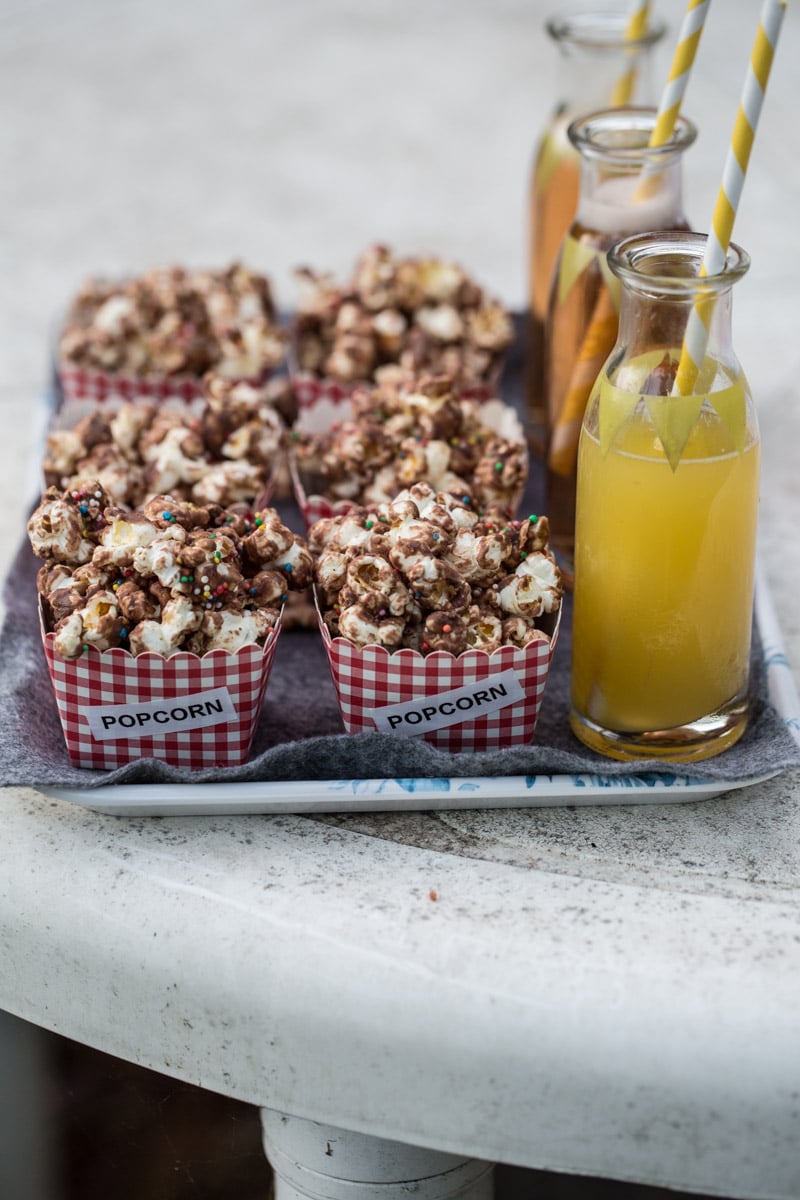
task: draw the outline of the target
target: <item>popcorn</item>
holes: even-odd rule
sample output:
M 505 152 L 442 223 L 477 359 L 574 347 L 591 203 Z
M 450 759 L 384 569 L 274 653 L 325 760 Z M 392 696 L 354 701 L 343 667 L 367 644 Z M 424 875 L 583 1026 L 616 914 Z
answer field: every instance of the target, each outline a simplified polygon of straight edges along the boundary
M 224 509 L 217 505 L 201 506 L 166 495 L 153 496 L 142 510 L 123 511 L 111 505 L 99 485 L 91 480 L 82 491 L 47 489 L 28 526 L 33 551 L 47 562 L 36 577 L 46 622 L 55 635 L 55 650 L 64 658 L 77 658 L 88 645 L 103 651 L 118 646 L 136 655 L 146 651 L 166 656 L 184 648 L 200 654 L 212 649 L 236 650 L 252 643 L 262 644 L 276 626 L 289 589 L 302 590 L 313 578 L 313 561 L 304 540 L 283 525 L 275 510 Z
M 266 278 L 237 263 L 222 271 L 192 271 L 177 267 L 153 270 L 118 285 L 95 280 L 85 283 L 72 304 L 59 346 L 63 362 L 85 369 L 119 373 L 140 378 L 186 375 L 199 377 L 212 368 L 227 378 L 259 377 L 276 366 L 284 355 L 287 334 L 277 325 L 269 283 Z
M 39 506 L 28 522 L 28 534 L 34 553 L 44 559 L 52 559 L 59 563 L 78 565 L 90 561 L 100 534 L 105 526 L 104 510 L 109 498 L 96 480 L 85 488 L 68 489 L 61 495 L 56 488 L 49 488 L 44 494 Z
M 382 384 L 353 392 L 350 416 L 326 432 L 314 433 L 294 430 L 291 443 L 301 505 L 315 491 L 332 503 L 347 501 L 363 506 L 390 502 L 395 495 L 418 482 L 428 483 L 436 492 L 470 493 L 483 504 L 498 504 L 513 508 L 523 491 L 527 477 L 527 450 L 513 413 L 498 401 L 491 407 L 459 395 L 450 378 L 423 376 L 415 380 L 395 376 Z M 518 434 L 519 440 L 500 434 L 486 420 L 504 420 L 509 433 Z
M 265 491 L 284 451 L 284 424 L 271 403 L 269 389 L 242 383 L 232 384 L 212 374 L 204 381 L 207 401 L 198 416 L 177 409 L 159 409 L 153 404 L 126 404 L 113 414 L 97 409 L 87 414 L 71 429 L 54 429 L 48 436 L 43 467 L 46 483 L 62 489 L 95 478 L 117 505 L 135 508 L 154 495 L 165 494 L 202 504 L 232 505 L 240 502 L 251 503 Z
M 416 648 L 424 655 L 441 649 L 458 656 L 471 647 L 490 653 L 504 645 L 521 646 L 548 636 L 539 619 L 558 614 L 562 593 L 559 569 L 547 547 L 548 525 L 546 516 L 510 521 L 501 510 L 479 512 L 469 496 L 455 497 L 421 483 L 374 509 L 356 508 L 339 517 L 322 520 L 309 529 L 309 543 L 314 552 L 318 598 L 325 625 L 333 637 L 340 635 L 362 647 L 369 645 Z
M 488 382 L 497 371 L 514 335 L 510 315 L 497 303 L 488 299 L 481 288 L 458 266 L 435 258 L 400 258 L 384 245 L 370 247 L 356 263 L 351 281 L 339 287 L 329 274 L 303 268 L 297 273 L 302 285 L 298 304 L 294 342 L 298 370 L 349 384 L 377 380 L 386 363 L 417 373 L 421 370 L 450 374 L 463 387 Z

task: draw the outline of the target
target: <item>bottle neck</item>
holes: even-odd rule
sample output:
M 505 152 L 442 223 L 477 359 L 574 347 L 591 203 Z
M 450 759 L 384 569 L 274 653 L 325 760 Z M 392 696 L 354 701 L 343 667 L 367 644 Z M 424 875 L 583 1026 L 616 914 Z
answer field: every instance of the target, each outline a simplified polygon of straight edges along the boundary
M 621 162 L 594 156 L 581 155 L 579 195 L 575 221 L 579 226 L 615 240 L 623 234 L 686 226 L 683 203 L 682 160 L 677 154 L 655 169 L 650 169 L 646 156 Z
M 638 387 L 647 394 L 668 395 L 672 393 L 678 364 L 691 313 L 700 295 L 700 287 L 688 286 L 683 294 L 659 295 L 626 282 L 622 287 L 617 344 L 612 354 L 611 378 L 615 375 L 615 364 L 639 363 L 643 356 L 650 356 L 653 373 L 644 387 L 641 382 L 643 375 L 640 365 L 637 369 Z M 741 370 L 732 344 L 732 293 L 730 287 L 716 290 L 707 311 L 708 333 L 704 358 L 706 365 L 700 385 L 702 391 L 714 391 L 726 387 Z
M 625 234 L 687 226 L 683 216 L 682 155 L 695 141 L 696 128 L 686 117 L 677 117 L 671 137 L 663 144 L 649 145 L 659 120 L 656 109 L 627 106 L 623 108 L 601 110 L 584 115 L 569 125 L 568 136 L 580 155 L 580 185 L 576 219 L 578 224 L 613 241 Z
M 694 233 L 662 232 L 633 235 L 614 245 L 607 256 L 610 268 L 622 284 L 617 344 L 608 363 L 611 376 L 626 363 L 640 363 L 636 370 L 641 384 L 643 355 L 655 356 L 663 365 L 662 378 L 655 377 L 646 390 L 651 394 L 670 395 L 678 360 L 687 365 L 686 349 L 699 370 L 698 392 L 723 389 L 741 369 L 732 347 L 732 288 L 749 268 L 749 256 L 733 242 L 727 251 L 725 269 L 717 274 L 703 275 L 706 236 Z
M 567 123 L 581 113 L 607 107 L 634 104 L 650 104 L 653 100 L 653 53 L 666 28 L 657 22 L 652 23 L 645 35 L 634 41 L 626 40 L 627 16 L 619 11 L 557 17 L 547 23 L 546 29 L 558 52 L 556 84 L 557 112 Z

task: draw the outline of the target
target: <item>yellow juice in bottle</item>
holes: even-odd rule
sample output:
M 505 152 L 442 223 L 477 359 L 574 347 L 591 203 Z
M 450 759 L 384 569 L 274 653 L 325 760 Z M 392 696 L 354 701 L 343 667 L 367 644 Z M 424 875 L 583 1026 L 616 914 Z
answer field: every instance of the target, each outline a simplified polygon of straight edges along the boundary
M 573 637 L 573 728 L 584 722 L 618 734 L 676 730 L 742 701 L 747 689 L 759 471 L 758 431 L 749 429 L 744 445 L 738 448 L 727 424 L 706 401 L 673 470 L 643 399 L 603 455 L 597 431 L 584 428 L 580 442 Z M 728 382 L 727 395 L 732 404 L 747 385 L 742 377 Z M 580 736 L 591 744 L 585 726 Z

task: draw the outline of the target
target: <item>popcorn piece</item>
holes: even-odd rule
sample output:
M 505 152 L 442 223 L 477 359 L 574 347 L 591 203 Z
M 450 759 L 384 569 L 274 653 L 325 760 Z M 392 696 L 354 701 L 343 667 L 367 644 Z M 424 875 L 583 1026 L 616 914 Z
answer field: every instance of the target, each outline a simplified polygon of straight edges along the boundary
M 266 473 L 263 466 L 244 461 L 234 461 L 215 465 L 205 471 L 191 489 L 192 499 L 202 504 L 224 504 L 252 500 L 263 492 L 266 482 Z
M 477 605 L 472 605 L 468 612 L 466 621 L 467 627 L 467 643 L 470 648 L 479 649 L 490 654 L 504 643 L 508 643 L 511 639 L 505 636 L 504 626 L 500 619 L 492 612 L 483 610 Z
M 92 481 L 83 488 L 69 489 L 61 495 L 55 487 L 48 488 L 28 523 L 28 533 L 32 548 L 38 557 L 54 560 L 63 564 L 78 564 L 88 562 L 91 558 L 98 539 L 105 525 L 103 511 L 109 501 L 106 493 L 96 481 Z
M 499 588 L 499 604 L 506 613 L 532 617 L 556 611 L 560 604 L 561 592 L 559 571 L 552 557 L 541 552 L 527 557 L 517 568 L 515 574 L 502 582 Z
M 104 650 L 118 644 L 120 632 L 124 625 L 114 593 L 110 591 L 98 591 L 88 597 L 84 606 L 76 609 L 56 624 L 55 650 L 63 657 L 71 658 L 80 654 L 85 646 L 93 646 L 99 650 Z
M 457 612 L 445 611 L 435 611 L 426 617 L 422 634 L 424 648 L 429 651 L 445 651 L 457 656 L 465 651 L 469 645 L 467 620 Z
M 202 613 L 198 612 L 188 598 L 179 596 L 170 600 L 164 607 L 159 620 L 143 620 L 131 630 L 129 636 L 131 652 L 135 655 L 146 652 L 167 656 L 178 649 L 184 637 L 198 627 L 202 619 Z
M 356 603 L 350 606 L 340 613 L 338 623 L 340 633 L 359 646 L 374 645 L 397 648 L 401 645 L 404 627 L 404 622 L 397 618 L 387 617 L 383 619 L 376 618 L 365 605 Z
M 202 618 L 198 637 L 194 643 L 196 653 L 204 653 L 215 649 L 219 649 L 234 653 L 245 645 L 263 643 L 267 636 L 274 631 L 279 615 L 278 610 L 270 609 L 259 609 L 250 611 L 235 612 L 219 611 L 205 613 Z

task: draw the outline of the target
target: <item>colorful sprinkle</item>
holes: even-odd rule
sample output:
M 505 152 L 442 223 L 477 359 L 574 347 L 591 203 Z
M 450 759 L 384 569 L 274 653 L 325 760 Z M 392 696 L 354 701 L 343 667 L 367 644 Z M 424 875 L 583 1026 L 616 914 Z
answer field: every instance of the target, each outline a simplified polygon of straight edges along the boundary
M 449 624 L 444 624 L 442 627 L 444 633 L 448 633 L 452 631 L 452 626 Z
M 288 563 L 284 565 L 284 569 L 287 573 L 291 573 L 293 568 L 291 563 Z

